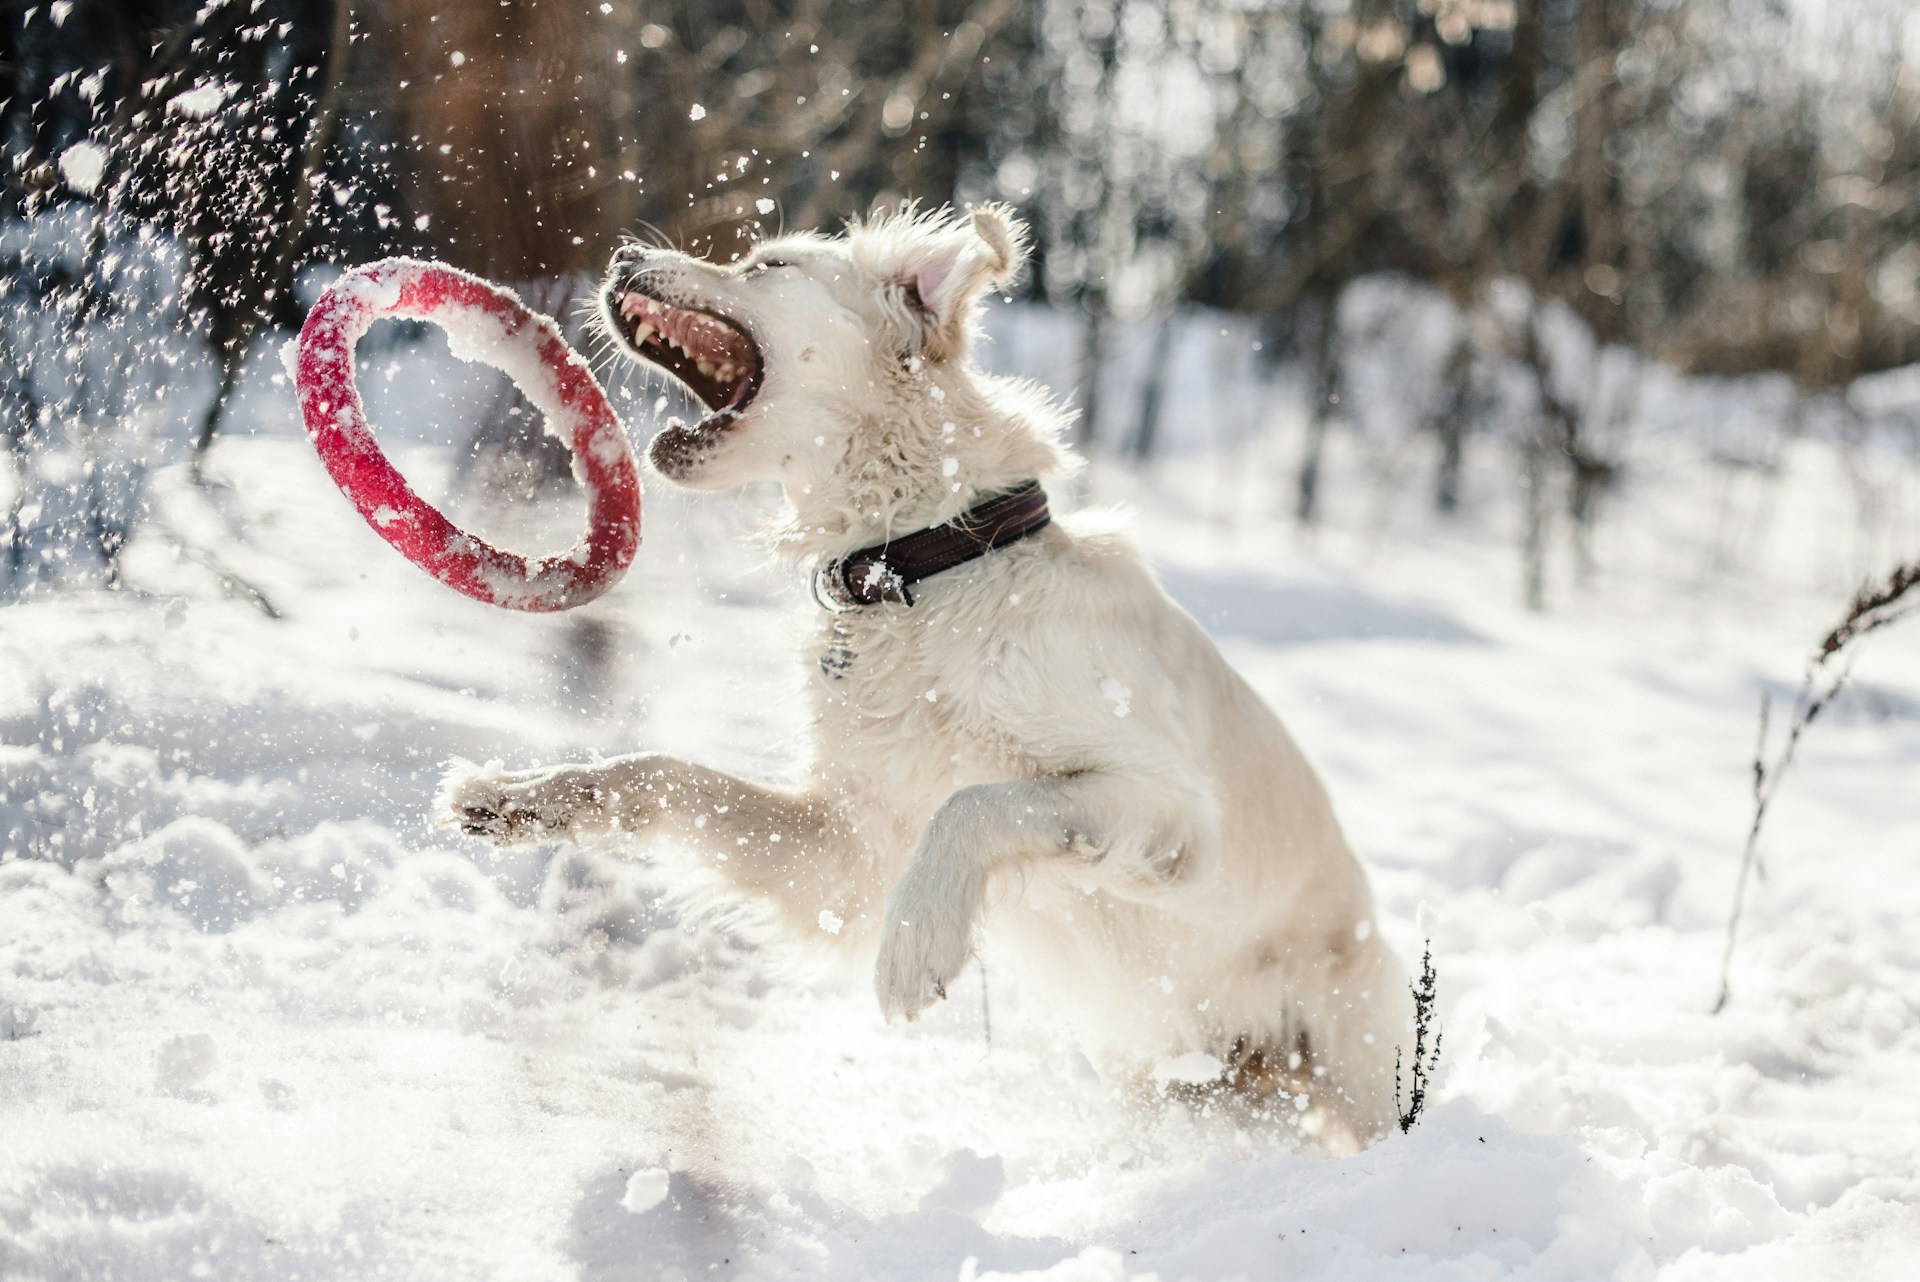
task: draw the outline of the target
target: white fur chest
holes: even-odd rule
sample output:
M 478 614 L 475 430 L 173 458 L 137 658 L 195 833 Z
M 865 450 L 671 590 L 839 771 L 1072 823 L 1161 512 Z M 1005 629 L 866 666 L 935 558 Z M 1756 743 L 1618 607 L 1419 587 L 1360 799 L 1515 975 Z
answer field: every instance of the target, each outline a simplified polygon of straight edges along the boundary
M 824 619 L 809 644 L 817 771 L 839 789 L 916 833 L 940 802 L 961 787 L 1034 773 L 1034 768 L 981 696 L 982 681 L 998 666 L 997 640 L 972 621 L 958 598 L 979 585 L 966 586 L 927 594 L 913 607 L 882 605 Z

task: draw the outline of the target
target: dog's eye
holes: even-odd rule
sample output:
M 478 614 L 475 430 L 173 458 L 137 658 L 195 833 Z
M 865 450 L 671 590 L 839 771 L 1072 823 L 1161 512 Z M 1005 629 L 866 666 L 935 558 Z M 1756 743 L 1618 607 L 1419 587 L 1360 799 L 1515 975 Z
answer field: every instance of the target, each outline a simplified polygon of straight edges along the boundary
M 754 273 L 758 273 L 777 268 L 784 268 L 793 265 L 783 260 L 773 259 L 758 260 L 750 266 L 749 270 Z

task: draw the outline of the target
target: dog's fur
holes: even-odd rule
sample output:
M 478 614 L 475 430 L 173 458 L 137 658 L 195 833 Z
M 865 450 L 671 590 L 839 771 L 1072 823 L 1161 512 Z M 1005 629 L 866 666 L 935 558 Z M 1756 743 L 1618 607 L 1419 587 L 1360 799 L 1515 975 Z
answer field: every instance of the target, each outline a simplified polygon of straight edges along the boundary
M 988 923 L 1022 960 L 1011 981 L 1057 997 L 1113 1061 L 1135 1064 L 1205 1050 L 1226 1064 L 1225 1086 L 1306 1090 L 1334 1127 L 1364 1140 L 1391 1123 L 1394 1049 L 1407 1013 L 1403 971 L 1381 941 L 1365 876 L 1345 842 L 1318 777 L 1277 719 L 1160 586 L 1131 542 L 1094 519 L 1068 520 L 918 584 L 913 605 L 880 604 L 821 622 L 807 665 L 831 642 L 853 656 L 843 675 L 813 672 L 814 762 L 804 787 L 776 790 L 657 753 L 514 773 L 467 768 L 450 775 L 441 803 L 449 820 L 506 842 L 619 831 L 703 852 L 724 881 L 814 935 L 838 918 L 844 941 L 878 948 L 874 982 L 882 1011 L 909 1018 L 943 995 L 970 958 L 976 927 Z M 1019 270 L 1024 229 L 999 207 L 970 215 L 902 215 L 852 227 L 844 237 L 784 236 L 728 268 L 664 250 L 630 248 L 615 260 L 609 287 L 644 276 L 654 296 L 734 320 L 757 344 L 765 382 L 736 420 L 715 429 L 669 427 L 649 451 L 655 469 L 677 485 L 706 491 L 776 480 L 792 509 L 774 541 L 785 557 L 816 562 L 954 517 L 986 496 L 1070 465 L 1060 437 L 1066 417 L 1038 388 L 986 375 L 968 360 L 980 299 Z

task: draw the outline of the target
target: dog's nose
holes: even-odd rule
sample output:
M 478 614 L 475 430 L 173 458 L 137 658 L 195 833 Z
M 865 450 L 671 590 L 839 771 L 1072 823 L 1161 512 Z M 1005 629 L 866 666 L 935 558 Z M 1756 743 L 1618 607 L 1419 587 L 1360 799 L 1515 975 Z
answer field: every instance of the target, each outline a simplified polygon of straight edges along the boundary
M 651 266 L 655 265 L 651 247 L 639 244 L 629 244 L 621 247 L 612 255 L 604 280 L 609 288 L 619 289 L 629 287 Z
M 632 270 L 642 265 L 653 251 L 652 247 L 636 242 L 630 242 L 617 249 L 613 254 L 610 266 L 614 270 Z

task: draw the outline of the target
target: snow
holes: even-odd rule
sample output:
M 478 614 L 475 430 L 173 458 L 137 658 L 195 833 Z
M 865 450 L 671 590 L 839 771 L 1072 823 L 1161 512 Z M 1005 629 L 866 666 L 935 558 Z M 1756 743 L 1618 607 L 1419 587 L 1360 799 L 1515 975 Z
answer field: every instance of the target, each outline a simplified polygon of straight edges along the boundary
M 670 1184 L 668 1173 L 660 1167 L 648 1166 L 637 1170 L 628 1178 L 620 1204 L 622 1209 L 637 1215 L 646 1213 L 665 1201 L 669 1194 Z
M 1195 1051 L 1161 1062 L 1154 1067 L 1153 1078 L 1162 1085 L 1171 1084 L 1202 1085 L 1220 1080 L 1228 1066 L 1210 1054 Z
M 1186 445 L 1149 477 L 1106 462 L 1056 506 L 1124 499 L 1168 580 L 1317 761 L 1374 879 L 1388 939 L 1411 962 L 1431 937 L 1445 1037 L 1436 1103 L 1416 1128 L 1345 1161 L 1302 1150 L 1293 1134 L 1103 1081 L 988 947 L 948 1000 L 911 1027 L 880 1022 L 865 973 L 824 970 L 731 917 L 680 912 L 656 866 L 611 846 L 494 851 L 431 826 L 428 803 L 449 758 L 524 764 L 649 747 L 772 779 L 792 771 L 805 729 L 796 694 L 813 661 L 779 649 L 811 611 L 804 584 L 766 566 L 750 540 L 765 498 L 651 492 L 648 540 L 619 590 L 566 616 L 516 616 L 423 581 L 331 489 L 265 359 L 212 469 L 229 485 L 199 490 L 177 466 L 155 475 L 155 507 L 263 589 L 288 616 L 272 621 L 160 541 L 135 540 L 123 592 L 43 591 L 0 611 L 0 1277 L 1098 1279 L 1904 1279 L 1920 1238 L 1920 885 L 1911 873 L 1920 815 L 1920 625 L 1890 628 L 1863 645 L 1853 692 L 1811 731 L 1771 818 L 1728 1011 L 1709 1015 L 1746 805 L 1758 693 L 1785 689 L 1859 574 L 1847 467 L 1817 440 L 1797 444 L 1772 482 L 1670 443 L 1607 516 L 1596 584 L 1527 614 L 1495 476 L 1469 471 L 1467 516 L 1451 525 L 1366 497 L 1367 469 L 1335 453 L 1325 530 L 1305 541 L 1274 511 L 1298 438 Z M 445 447 L 400 429 L 385 444 L 429 497 L 452 469 Z M 578 500 L 472 515 L 524 533 L 578 528 Z M 1714 531 L 1762 483 L 1776 486 L 1729 573 Z M 1914 509 L 1884 472 L 1879 511 Z
M 173 1037 L 162 1044 L 155 1056 L 154 1088 L 160 1094 L 191 1098 L 195 1088 L 209 1076 L 218 1065 L 217 1051 L 213 1038 L 204 1032 Z
M 73 190 L 84 195 L 92 194 L 98 187 L 104 174 L 108 157 L 104 147 L 89 141 L 81 141 L 71 145 L 60 154 L 58 165 L 62 177 Z
M 167 111 L 198 119 L 206 119 L 214 115 L 230 96 L 239 91 L 240 86 L 226 82 L 209 80 L 171 98 L 167 104 Z

